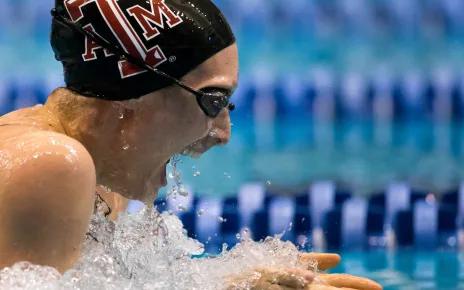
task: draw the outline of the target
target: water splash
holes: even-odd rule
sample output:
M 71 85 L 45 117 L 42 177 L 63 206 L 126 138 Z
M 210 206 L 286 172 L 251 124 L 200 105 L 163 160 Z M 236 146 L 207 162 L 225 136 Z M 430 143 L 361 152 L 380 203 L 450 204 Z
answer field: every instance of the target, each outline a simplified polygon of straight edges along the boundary
M 0 289 L 55 290 L 61 289 L 70 290 L 82 289 L 89 290 L 111 289 L 144 290 L 159 289 L 201 289 L 210 290 L 223 289 L 225 281 L 224 277 L 233 276 L 252 271 L 257 268 L 280 267 L 303 267 L 307 268 L 312 265 L 299 263 L 301 254 L 295 246 L 289 242 L 283 242 L 276 238 L 268 238 L 262 243 L 257 243 L 245 238 L 231 250 L 227 252 L 227 245 L 223 245 L 223 252 L 217 258 L 191 258 L 203 254 L 204 246 L 197 241 L 187 237 L 180 221 L 177 217 L 167 212 L 160 214 L 153 208 L 145 207 L 141 212 L 130 215 L 122 215 L 116 223 L 98 216 L 93 217 L 85 243 L 82 257 L 75 268 L 61 275 L 54 269 L 32 265 L 28 263 L 20 263 L 0 271 Z M 250 289 L 252 281 L 243 281 L 243 289 Z
M 179 171 L 178 173 L 177 166 L 177 164 L 182 162 L 179 156 L 180 155 L 176 155 L 171 158 L 170 165 L 173 171 L 169 173 L 168 176 L 170 179 L 174 179 L 174 183 L 172 187 L 172 189 L 167 192 L 167 198 L 177 199 L 177 195 L 180 195 L 185 197 L 189 195 L 188 191 L 185 188 L 181 179 L 181 175 Z

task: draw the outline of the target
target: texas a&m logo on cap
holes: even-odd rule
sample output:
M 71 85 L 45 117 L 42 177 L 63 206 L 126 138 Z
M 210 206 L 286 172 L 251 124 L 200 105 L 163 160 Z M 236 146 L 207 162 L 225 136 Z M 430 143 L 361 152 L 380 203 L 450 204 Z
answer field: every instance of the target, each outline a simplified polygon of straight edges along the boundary
M 177 15 L 166 5 L 164 0 L 148 0 L 145 2 L 150 4 L 150 10 L 139 5 L 134 5 L 125 9 L 127 14 L 135 20 L 143 31 L 143 39 L 138 35 L 118 3 L 118 0 L 65 0 L 64 4 L 73 22 L 77 22 L 84 17 L 82 8 L 91 3 L 96 4 L 104 20 L 119 43 L 120 46 L 128 53 L 133 56 L 143 60 L 149 65 L 155 67 L 166 61 L 166 57 L 158 45 L 147 47 L 147 43 L 161 34 L 160 29 L 165 29 L 166 25 L 171 28 L 176 26 L 184 21 Z M 122 78 L 130 77 L 145 72 L 145 71 L 122 59 L 119 63 L 119 68 Z M 86 37 L 85 52 L 82 57 L 86 61 L 91 61 L 97 59 L 96 50 L 103 48 Z M 85 25 L 84 28 L 96 33 L 92 23 Z M 105 57 L 113 55 L 105 49 Z

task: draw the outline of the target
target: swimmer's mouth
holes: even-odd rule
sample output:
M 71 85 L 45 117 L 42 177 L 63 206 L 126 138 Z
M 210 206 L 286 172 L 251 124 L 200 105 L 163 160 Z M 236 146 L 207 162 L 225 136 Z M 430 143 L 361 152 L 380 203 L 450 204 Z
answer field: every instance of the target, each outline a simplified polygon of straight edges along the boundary
M 196 142 L 194 142 L 183 150 L 181 151 L 181 155 L 186 156 L 188 156 L 197 159 L 206 151 L 203 147 L 202 144 L 200 144 Z
M 186 156 L 187 156 L 197 159 L 203 154 L 199 152 L 197 152 L 189 148 L 184 149 L 181 153 L 181 155 Z

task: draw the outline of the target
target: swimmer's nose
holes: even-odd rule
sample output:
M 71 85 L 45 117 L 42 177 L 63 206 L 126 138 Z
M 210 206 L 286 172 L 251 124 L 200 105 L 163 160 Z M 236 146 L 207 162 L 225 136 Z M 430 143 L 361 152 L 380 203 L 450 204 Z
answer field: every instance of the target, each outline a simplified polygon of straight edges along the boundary
M 215 120 L 214 125 L 216 129 L 215 128 L 215 133 L 213 137 L 213 143 L 215 143 L 211 145 L 218 146 L 223 146 L 227 144 L 230 140 L 231 134 L 231 129 L 230 116 L 228 110 L 223 110 L 220 114 Z

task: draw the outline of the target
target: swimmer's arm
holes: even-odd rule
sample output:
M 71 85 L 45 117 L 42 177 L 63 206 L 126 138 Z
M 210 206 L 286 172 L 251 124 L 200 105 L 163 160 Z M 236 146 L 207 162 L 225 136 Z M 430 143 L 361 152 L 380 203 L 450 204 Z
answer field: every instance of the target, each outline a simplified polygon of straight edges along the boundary
M 29 142 L 34 149 L 30 151 L 24 149 L 18 150 L 13 146 L 8 149 L 8 153 L 16 157 L 16 161 L 12 161 L 10 165 L 0 169 L 1 178 L 3 183 L 0 187 L 0 269 L 20 261 L 28 261 L 35 264 L 51 266 L 63 272 L 72 267 L 79 256 L 81 246 L 87 231 L 93 209 L 95 186 L 95 169 L 90 155 L 80 143 L 64 135 L 47 132 L 44 136 L 40 134 L 23 141 Z

